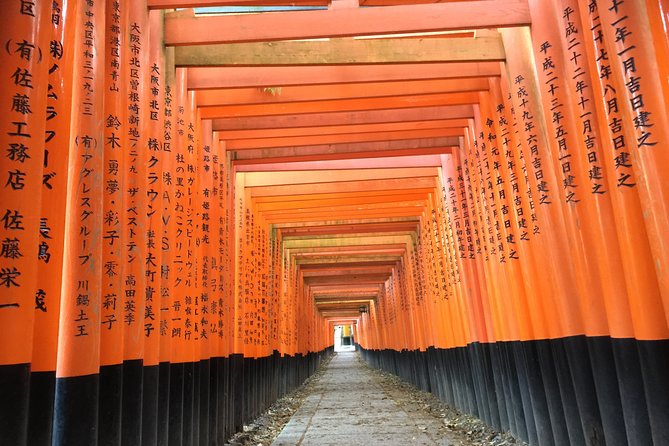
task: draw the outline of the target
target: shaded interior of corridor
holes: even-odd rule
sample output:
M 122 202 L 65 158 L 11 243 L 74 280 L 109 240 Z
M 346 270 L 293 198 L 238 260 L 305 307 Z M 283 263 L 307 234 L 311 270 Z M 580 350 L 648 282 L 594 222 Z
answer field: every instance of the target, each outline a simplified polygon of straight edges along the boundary
M 0 124 L 0 443 L 23 446 L 102 445 L 219 446 L 277 399 L 298 386 L 333 352 L 334 327 L 345 327 L 365 363 L 398 376 L 464 412 L 533 445 L 669 445 L 669 114 L 668 0 L 85 0 L 10 0 L 0 16 L 0 104 L 5 108 Z M 366 375 L 352 370 L 364 395 Z

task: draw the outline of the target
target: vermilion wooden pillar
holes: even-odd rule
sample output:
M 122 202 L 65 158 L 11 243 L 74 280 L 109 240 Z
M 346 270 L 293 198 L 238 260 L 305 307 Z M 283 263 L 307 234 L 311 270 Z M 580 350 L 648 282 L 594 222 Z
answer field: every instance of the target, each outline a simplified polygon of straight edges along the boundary
M 121 441 L 123 362 L 123 334 L 124 328 L 123 313 L 125 300 L 122 268 L 124 263 L 124 229 L 127 225 L 124 176 L 125 168 L 125 152 L 128 148 L 128 121 L 127 96 L 128 86 L 125 81 L 129 72 L 126 62 L 128 47 L 126 32 L 121 31 L 127 29 L 129 8 L 128 2 L 106 3 L 104 83 L 105 88 L 104 123 L 103 201 L 102 256 L 103 271 L 102 275 L 100 361 L 100 375 L 99 434 L 100 444 L 119 445 Z
M 144 326 L 146 282 L 147 232 L 148 227 L 147 200 L 148 125 L 148 73 L 149 37 L 148 12 L 144 1 L 128 2 L 128 14 L 126 48 L 123 62 L 127 68 L 126 85 L 127 130 L 128 140 L 127 147 L 124 151 L 123 173 L 126 222 L 122 236 L 124 241 L 122 273 L 124 345 L 123 358 L 122 443 L 136 443 L 141 441 L 142 419 L 143 368 L 145 333 Z
M 51 4 L 50 29 L 42 31 L 51 39 L 49 57 L 45 57 L 50 63 L 46 102 L 46 125 L 42 185 L 42 210 L 40 218 L 40 237 L 37 254 L 38 262 L 38 279 L 35 285 L 35 312 L 30 399 L 30 418 L 28 430 L 28 444 L 51 445 L 57 354 L 62 277 L 66 197 L 68 174 L 68 164 L 72 99 L 72 79 L 75 27 L 71 24 L 76 14 L 76 7 L 70 3 L 56 1 Z
M 163 72 L 164 111 L 162 171 L 161 180 L 162 185 L 161 204 L 160 254 L 160 289 L 158 301 L 160 308 L 160 324 L 159 328 L 160 342 L 159 367 L 159 382 L 160 386 L 158 408 L 158 445 L 165 446 L 169 444 L 170 424 L 170 396 L 172 380 L 171 375 L 173 358 L 172 339 L 174 290 L 173 286 L 175 274 L 174 255 L 176 228 L 176 198 L 175 194 L 176 162 L 175 158 L 176 150 L 176 140 L 175 75 L 172 50 L 166 49 Z
M 40 243 L 39 226 L 40 221 L 47 103 L 48 72 L 51 60 L 49 45 L 52 29 L 50 22 L 51 3 L 17 4 L 7 5 L 0 22 L 0 32 L 5 47 L 0 71 L 3 85 L 0 89 L 0 102 L 5 111 L 0 127 L 0 142 L 4 150 L 0 159 L 1 192 L 0 217 L 0 240 L 2 244 L 0 255 L 0 333 L 6 341 L 0 353 L 0 383 L 2 403 L 0 407 L 0 436 L 10 442 L 25 443 L 27 438 L 30 380 L 30 364 L 33 352 L 33 326 L 36 298 L 43 299 L 42 293 L 37 294 L 38 248 Z M 53 296 L 55 307 L 58 296 Z
M 102 264 L 101 259 L 103 238 L 100 230 L 103 221 L 102 208 L 104 153 L 103 99 L 104 95 L 104 57 L 93 57 L 104 52 L 105 20 L 105 3 L 100 1 L 83 4 L 72 22 L 76 29 L 73 83 L 73 104 L 78 104 L 73 110 L 70 140 L 69 172 L 65 227 L 66 231 L 63 274 L 63 291 L 61 305 L 54 420 L 53 445 L 63 445 L 72 443 L 93 444 L 97 443 L 98 417 L 98 393 L 100 357 L 100 319 Z

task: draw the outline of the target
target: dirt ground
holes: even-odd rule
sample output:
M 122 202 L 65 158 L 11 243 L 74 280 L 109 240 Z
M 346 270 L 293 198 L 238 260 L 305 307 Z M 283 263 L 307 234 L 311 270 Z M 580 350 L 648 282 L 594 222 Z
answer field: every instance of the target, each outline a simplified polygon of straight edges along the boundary
M 527 444 L 514 438 L 508 433 L 499 432 L 487 426 L 477 418 L 464 414 L 449 406 L 430 393 L 424 392 L 392 375 L 369 367 L 356 355 L 359 363 L 373 374 L 378 385 L 414 420 L 418 420 L 419 429 L 437 444 L 448 444 L 458 446 L 482 446 L 486 445 L 499 446 L 515 445 L 522 446 Z M 330 358 L 323 363 L 316 372 L 298 389 L 275 402 L 265 413 L 248 425 L 244 426 L 244 430 L 229 440 L 229 445 L 258 446 L 270 446 L 314 387 L 327 368 Z

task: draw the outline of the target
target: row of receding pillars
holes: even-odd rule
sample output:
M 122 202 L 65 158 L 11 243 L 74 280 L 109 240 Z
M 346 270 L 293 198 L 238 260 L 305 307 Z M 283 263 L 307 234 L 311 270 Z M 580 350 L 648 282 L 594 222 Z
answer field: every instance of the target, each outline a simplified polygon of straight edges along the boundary
M 0 380 L 2 387 L 0 434 L 6 444 L 140 444 L 206 443 L 220 425 L 220 442 L 280 395 L 295 387 L 311 373 L 330 343 L 329 323 L 318 317 L 314 306 L 292 295 L 276 299 L 282 280 L 279 245 L 244 200 L 244 185 L 236 185 L 227 154 L 211 130 L 211 122 L 199 119 L 192 92 L 186 92 L 186 70 L 170 70 L 169 53 L 162 47 L 162 14 L 147 9 L 144 1 L 95 2 L 11 2 L 2 18 L 3 52 L 1 101 L 8 109 L 2 124 L 2 253 L 0 257 L 0 328 L 4 340 L 0 354 Z
M 532 25 L 530 32 L 502 30 L 507 57 L 500 79 L 491 79 L 489 92 L 480 93 L 477 115 L 469 127 L 459 149 L 443 158 L 442 190 L 423 216 L 415 251 L 406 253 L 381 296 L 360 319 L 357 338 L 369 362 L 397 374 L 533 444 L 661 444 L 669 440 L 669 385 L 662 375 L 667 366 L 669 305 L 667 246 L 668 223 L 666 127 L 667 117 L 667 60 L 666 9 L 657 2 L 576 1 L 530 2 Z
M 280 233 L 270 230 L 245 190 L 242 176 L 236 177 L 210 123 L 198 118 L 193 92 L 186 92 L 185 70 L 178 69 L 173 79 L 161 47 L 161 17 L 140 2 L 92 2 L 81 4 L 18 2 L 2 21 L 6 38 L 2 98 L 9 111 L 3 125 L 0 285 L 2 289 L 3 379 L 15 394 L 5 399 L 3 428 L 21 442 L 29 432 L 56 433 L 56 443 L 108 419 L 95 417 L 99 400 L 76 396 L 102 394 L 104 379 L 100 367 L 123 364 L 123 395 L 146 391 L 147 368 L 165 363 L 192 364 L 237 353 L 249 358 L 271 358 L 274 350 L 294 356 L 321 353 L 331 342 L 331 325 L 316 314 L 294 260 L 284 258 Z M 666 384 L 660 375 L 668 328 L 667 218 L 666 85 L 666 35 L 662 30 L 659 2 L 580 2 L 566 0 L 553 4 L 532 2 L 533 30 L 502 30 L 508 57 L 500 78 L 490 78 L 488 92 L 478 94 L 477 116 L 468 127 L 459 149 L 443 157 L 440 184 L 428 201 L 415 239 L 406 239 L 407 249 L 381 293 L 357 324 L 356 338 L 367 351 L 464 348 L 477 342 L 486 344 L 581 337 L 644 341 L 628 349 L 615 350 L 597 368 L 591 352 L 585 370 L 577 366 L 582 357 L 562 346 L 542 357 L 539 377 L 561 402 L 560 391 L 571 386 L 576 412 L 586 418 L 596 409 L 583 391 L 605 381 L 617 390 L 623 417 L 604 417 L 601 399 L 595 421 L 624 429 L 625 438 L 662 444 L 666 431 Z M 527 400 L 538 413 L 517 432 L 536 442 L 545 441 L 548 429 L 552 439 L 584 439 L 550 403 L 541 404 L 541 385 Z M 155 407 L 120 408 L 126 418 L 160 408 L 160 391 L 153 394 Z M 554 365 L 566 358 L 565 376 L 550 376 L 551 357 Z M 29 418 L 36 413 L 49 430 L 30 430 Z M 46 398 L 41 397 L 34 378 L 44 371 Z M 37 414 L 27 398 L 45 404 L 45 414 Z M 550 419 L 549 428 L 537 428 L 544 415 Z M 614 373 L 597 374 L 608 365 Z

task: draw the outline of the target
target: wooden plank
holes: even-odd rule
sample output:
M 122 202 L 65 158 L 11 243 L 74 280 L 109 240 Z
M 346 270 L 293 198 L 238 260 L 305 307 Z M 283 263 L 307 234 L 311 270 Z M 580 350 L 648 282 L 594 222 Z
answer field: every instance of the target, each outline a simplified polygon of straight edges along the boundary
M 348 110 L 353 111 L 422 107 L 446 105 L 454 105 L 477 104 L 479 99 L 478 93 L 468 92 L 470 93 L 449 93 L 433 94 L 417 96 L 413 95 L 384 98 L 352 99 L 321 101 L 311 101 L 277 104 L 239 105 L 200 107 L 201 119 L 212 119 L 230 117 L 263 116 L 291 114 L 297 114 L 335 112 Z
M 188 8 L 212 7 L 221 6 L 319 6 L 326 7 L 330 4 L 332 0 L 148 0 L 147 2 L 149 9 L 165 9 Z M 359 0 L 359 5 L 364 6 L 385 6 L 415 4 L 434 3 L 443 2 L 444 0 Z M 455 0 L 445 0 L 449 1 Z
M 419 149 L 440 149 L 435 153 L 443 153 L 439 150 L 446 148 L 458 147 L 459 138 L 453 137 L 445 138 L 429 138 L 393 141 L 372 142 L 345 144 L 337 144 L 310 146 L 247 150 L 234 152 L 233 162 L 243 164 L 243 160 L 257 160 L 269 158 L 274 158 L 297 161 L 308 161 L 362 158 L 380 156 L 382 157 L 403 154 L 407 155 L 413 153 L 419 154 Z
M 265 148 L 272 148 L 306 146 L 310 146 L 322 144 L 334 144 L 377 141 L 404 140 L 422 138 L 432 138 L 455 137 L 464 135 L 464 128 L 461 127 L 457 128 L 442 128 L 432 129 L 366 133 L 302 136 L 278 138 L 265 138 L 233 140 L 225 142 L 228 150 L 239 150 Z
M 166 9 L 189 8 L 213 7 L 222 6 L 327 6 L 330 0 L 238 0 L 147 0 L 147 5 L 149 9 Z
M 363 233 L 393 231 L 415 231 L 417 227 L 415 221 L 397 222 L 375 223 L 366 223 L 329 226 L 320 226 L 316 224 L 309 226 L 286 228 L 279 228 L 283 238 L 286 239 L 311 235 L 315 236 L 324 235 L 335 235 L 341 233 Z
M 395 169 L 362 170 L 360 169 L 321 171 L 285 172 L 257 173 L 251 173 L 237 174 L 237 179 L 243 174 L 245 187 L 250 187 L 305 184 L 318 183 L 333 183 L 350 182 L 370 180 L 380 180 L 408 178 L 430 176 L 435 176 L 439 173 L 436 168 L 409 168 L 405 169 L 399 168 Z
M 166 15 L 165 26 L 165 45 L 187 45 L 309 39 L 331 37 L 363 36 L 489 28 L 528 26 L 531 22 L 527 2 L 516 0 L 480 0 L 420 5 L 392 6 L 380 8 L 353 8 L 261 14 L 201 16 L 184 17 L 182 12 Z
M 506 58 L 500 36 L 487 36 L 472 38 L 440 38 L 406 39 L 399 38 L 354 40 L 350 39 L 338 39 L 309 41 L 262 42 L 213 45 L 201 45 L 177 47 L 175 51 L 175 65 L 189 67 L 264 66 L 299 66 L 381 64 L 502 61 Z
M 276 228 L 281 231 L 290 230 L 302 230 L 306 228 L 329 228 L 344 225 L 361 225 L 376 224 L 411 223 L 418 224 L 419 222 L 416 217 L 395 217 L 397 218 L 375 219 L 369 219 L 363 220 L 351 219 L 317 222 L 298 222 L 294 223 L 277 225 Z
M 273 67 L 196 67 L 188 69 L 188 88 L 192 90 L 251 87 L 265 87 L 269 88 L 302 85 L 317 85 L 341 83 L 380 82 L 388 81 L 444 79 L 500 76 L 500 64 L 496 62 L 479 62 L 475 63 L 455 63 L 375 65 Z
M 377 82 L 341 84 L 332 84 L 297 86 L 287 86 L 279 88 L 264 88 L 256 87 L 234 88 L 211 90 L 200 90 L 196 92 L 198 106 L 273 103 L 325 100 L 351 98 L 381 97 L 403 95 L 439 93 L 475 91 L 487 91 L 489 86 L 488 78 L 470 78 L 468 79 L 436 79 L 405 81 Z
M 415 194 L 422 194 L 426 195 L 434 192 L 434 188 L 420 188 L 408 190 L 396 189 L 373 191 L 326 193 L 303 194 L 263 197 L 253 197 L 253 202 L 257 204 L 264 203 L 270 203 L 315 200 L 313 201 L 343 198 L 373 197 L 384 196 L 382 197 L 403 195 L 408 193 Z M 408 227 L 415 228 L 409 223 L 386 223 L 382 224 L 369 224 L 361 226 L 374 228 L 374 232 L 388 232 L 385 228 L 389 227 L 394 228 L 399 225 L 404 228 Z M 296 236 L 309 236 L 313 227 L 305 229 L 304 228 L 289 230 L 285 229 L 281 231 L 283 237 Z M 350 232 L 354 229 L 360 229 L 361 225 L 348 225 L 339 227 L 334 234 L 341 232 Z M 320 229 L 327 228 L 332 229 L 332 227 L 316 227 Z
M 339 112 L 308 114 L 299 114 L 238 118 L 226 118 L 213 120 L 213 130 L 218 131 L 250 130 L 261 129 L 320 127 L 364 124 L 379 124 L 426 121 L 448 119 L 466 119 L 473 118 L 473 107 L 469 105 L 455 105 L 418 108 L 363 111 L 355 112 Z
M 370 261 L 398 261 L 401 257 L 401 255 L 372 255 L 370 256 L 361 254 L 357 255 L 346 254 L 348 255 L 323 257 L 316 259 L 297 259 L 296 263 L 300 265 L 320 264 L 325 262 L 330 263 L 348 263 L 352 261 L 365 262 Z
M 263 211 L 263 218 L 271 218 L 286 215 L 293 217 L 302 215 L 306 216 L 321 215 L 334 215 L 338 213 L 345 216 L 349 211 L 363 213 L 367 212 L 396 211 L 401 210 L 414 211 L 415 215 L 419 215 L 427 204 L 427 200 L 423 198 L 409 201 L 391 201 L 372 204 L 347 204 L 329 205 L 313 207 L 305 207 L 297 209 L 280 209 Z
M 346 214 L 351 218 L 364 219 L 383 218 L 406 217 L 415 217 L 421 213 L 419 211 L 411 209 L 388 209 L 390 210 L 370 211 L 351 211 Z M 334 218 L 335 216 L 331 213 L 325 213 L 306 215 L 291 215 L 269 216 L 264 221 L 269 224 L 276 224 L 302 222 L 320 222 L 325 221 L 329 218 Z
M 296 184 L 283 186 L 275 185 L 258 186 L 251 189 L 250 192 L 251 197 L 266 196 L 280 196 L 313 193 L 332 193 L 366 191 L 376 191 L 392 189 L 400 189 L 404 190 L 433 187 L 436 187 L 436 174 L 432 176 L 384 179 L 358 180 L 354 183 L 350 182 L 346 183 L 304 184 Z M 347 224 L 354 223 L 347 218 L 346 223 L 340 221 L 336 224 Z
M 353 134 L 362 133 L 389 132 L 415 130 L 413 131 L 449 128 L 462 128 L 468 125 L 468 119 L 445 119 L 443 120 L 432 120 L 374 124 L 366 124 L 335 126 L 315 127 L 305 127 L 281 129 L 244 130 L 228 131 L 223 131 L 216 133 L 219 139 L 228 141 L 240 139 L 269 138 L 279 138 L 305 136 Z
M 351 253 L 358 254 L 376 255 L 381 254 L 387 255 L 394 254 L 403 254 L 406 250 L 407 246 L 404 242 L 403 244 L 368 246 L 348 246 L 320 247 L 316 246 L 308 248 L 290 249 L 291 255 L 296 259 L 317 258 L 320 256 L 343 255 Z M 310 269 L 306 269 L 306 274 L 310 274 L 314 270 L 316 275 L 322 271 L 322 265 L 311 265 Z M 329 267 L 328 271 L 339 269 L 338 265 L 337 267 Z M 359 266 L 366 264 L 355 264 Z
M 432 167 L 441 165 L 441 159 L 440 155 L 452 151 L 446 148 L 442 150 L 435 149 L 436 154 L 415 156 L 411 154 L 391 156 L 387 157 L 331 160 L 319 161 L 291 162 L 263 160 L 263 162 L 252 163 L 234 164 L 238 172 L 265 171 L 263 172 L 291 170 L 295 171 L 304 170 L 323 170 L 353 168 L 385 168 L 408 167 Z
M 427 199 L 427 194 L 404 194 L 406 195 L 394 196 L 353 197 L 347 198 L 338 198 L 318 200 L 294 201 L 256 204 L 256 209 L 260 212 L 279 210 L 286 210 L 295 209 L 299 210 L 306 209 L 310 209 L 340 205 L 345 205 L 360 204 L 358 205 L 385 203 L 392 203 L 400 201 L 423 200 Z

